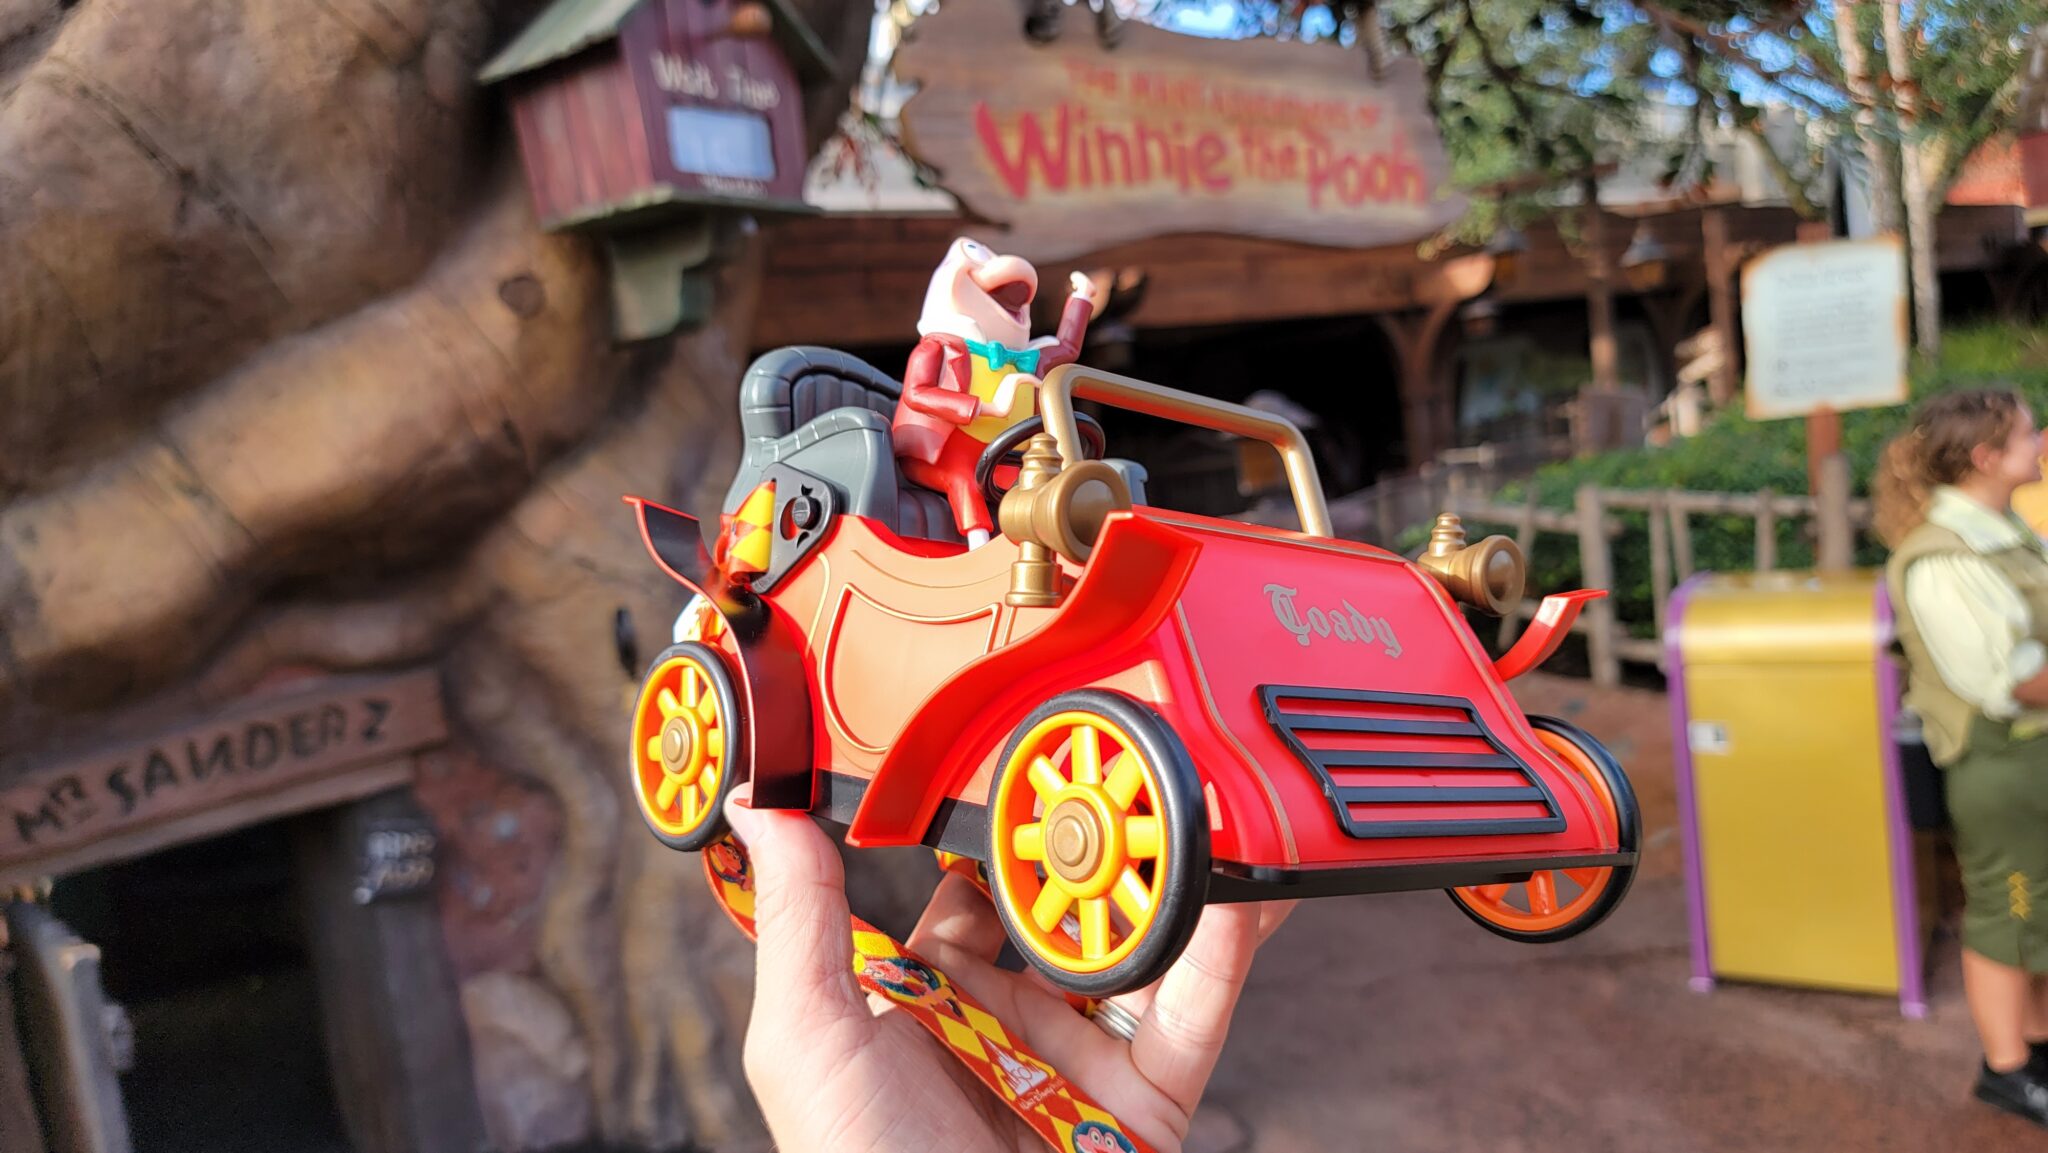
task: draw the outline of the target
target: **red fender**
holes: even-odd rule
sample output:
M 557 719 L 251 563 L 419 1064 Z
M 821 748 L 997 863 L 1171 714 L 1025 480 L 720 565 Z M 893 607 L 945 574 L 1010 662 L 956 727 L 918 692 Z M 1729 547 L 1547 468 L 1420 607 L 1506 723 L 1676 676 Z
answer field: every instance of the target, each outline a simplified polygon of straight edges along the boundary
M 798 628 L 763 598 L 723 580 L 703 544 L 696 518 L 642 498 L 627 496 L 623 500 L 636 508 L 644 543 L 659 566 L 685 588 L 710 600 L 724 618 L 739 651 L 737 686 L 746 728 L 749 779 L 754 783 L 751 808 L 811 809 L 815 784 L 809 689 Z M 803 723 L 756 724 L 763 715 L 805 717 Z
M 1072 659 L 1113 657 L 1142 643 L 1171 615 L 1202 545 L 1192 536 L 1127 513 L 1113 513 L 1106 522 L 1093 556 L 1054 617 L 1035 632 L 971 663 L 932 691 L 922 702 L 879 767 L 847 832 L 846 843 L 858 847 L 918 844 L 950 788 L 973 771 L 985 751 L 997 745 L 1021 717 L 1060 687 Z M 1133 604 L 1135 590 L 1147 590 L 1145 602 Z
M 1541 602 L 1529 626 L 1512 648 L 1495 661 L 1495 670 L 1503 681 L 1513 679 L 1539 666 L 1553 654 L 1568 634 L 1585 604 L 1608 595 L 1605 590 L 1577 590 L 1546 596 Z

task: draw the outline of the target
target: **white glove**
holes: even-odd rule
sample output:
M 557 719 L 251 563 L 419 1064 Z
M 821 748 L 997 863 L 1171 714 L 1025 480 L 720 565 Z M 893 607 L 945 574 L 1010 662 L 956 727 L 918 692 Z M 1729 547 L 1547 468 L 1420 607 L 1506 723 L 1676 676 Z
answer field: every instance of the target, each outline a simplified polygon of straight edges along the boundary
M 1100 313 L 1103 303 L 1103 294 L 1100 288 L 1089 276 L 1079 271 L 1070 274 L 1070 292 L 1072 296 L 1084 300 L 1090 305 L 1090 317 Z
M 1034 374 L 1012 373 L 1004 377 L 998 386 L 994 400 L 983 402 L 981 410 L 992 415 L 1006 417 L 1011 416 L 1016 404 L 1018 390 L 1034 388 L 1041 382 Z

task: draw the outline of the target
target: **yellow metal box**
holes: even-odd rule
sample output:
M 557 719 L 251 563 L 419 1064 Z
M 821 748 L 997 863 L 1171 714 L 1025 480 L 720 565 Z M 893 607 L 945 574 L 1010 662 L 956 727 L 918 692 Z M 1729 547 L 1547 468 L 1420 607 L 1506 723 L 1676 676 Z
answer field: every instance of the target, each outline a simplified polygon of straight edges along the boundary
M 1680 823 L 1684 835 L 1695 988 L 1708 989 L 1718 977 L 1896 995 L 1908 1017 L 1925 1014 L 1922 949 L 1911 837 L 1893 727 L 1900 686 L 1891 656 L 1892 612 L 1877 571 L 1699 574 L 1673 593 L 1665 637 Z

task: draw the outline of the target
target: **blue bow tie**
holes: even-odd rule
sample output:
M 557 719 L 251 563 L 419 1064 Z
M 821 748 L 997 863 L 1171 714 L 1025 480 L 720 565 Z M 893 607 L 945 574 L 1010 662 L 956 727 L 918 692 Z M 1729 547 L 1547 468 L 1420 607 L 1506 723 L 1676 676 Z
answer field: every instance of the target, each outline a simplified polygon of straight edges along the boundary
M 1041 359 L 1042 349 L 1032 348 L 1013 350 L 997 342 L 981 342 L 966 340 L 966 346 L 971 353 L 982 358 L 992 370 L 1000 370 L 1007 366 L 1013 366 L 1017 371 L 1027 374 L 1036 375 Z

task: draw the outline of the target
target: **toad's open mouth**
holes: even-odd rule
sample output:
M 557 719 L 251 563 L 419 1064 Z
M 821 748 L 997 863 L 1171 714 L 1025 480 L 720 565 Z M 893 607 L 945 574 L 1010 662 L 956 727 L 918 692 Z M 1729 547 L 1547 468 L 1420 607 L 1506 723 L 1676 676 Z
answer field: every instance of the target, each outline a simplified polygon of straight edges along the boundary
M 1028 321 L 1028 310 L 1034 291 L 1033 285 L 1022 279 L 1006 282 L 986 291 L 988 295 L 1020 322 Z

